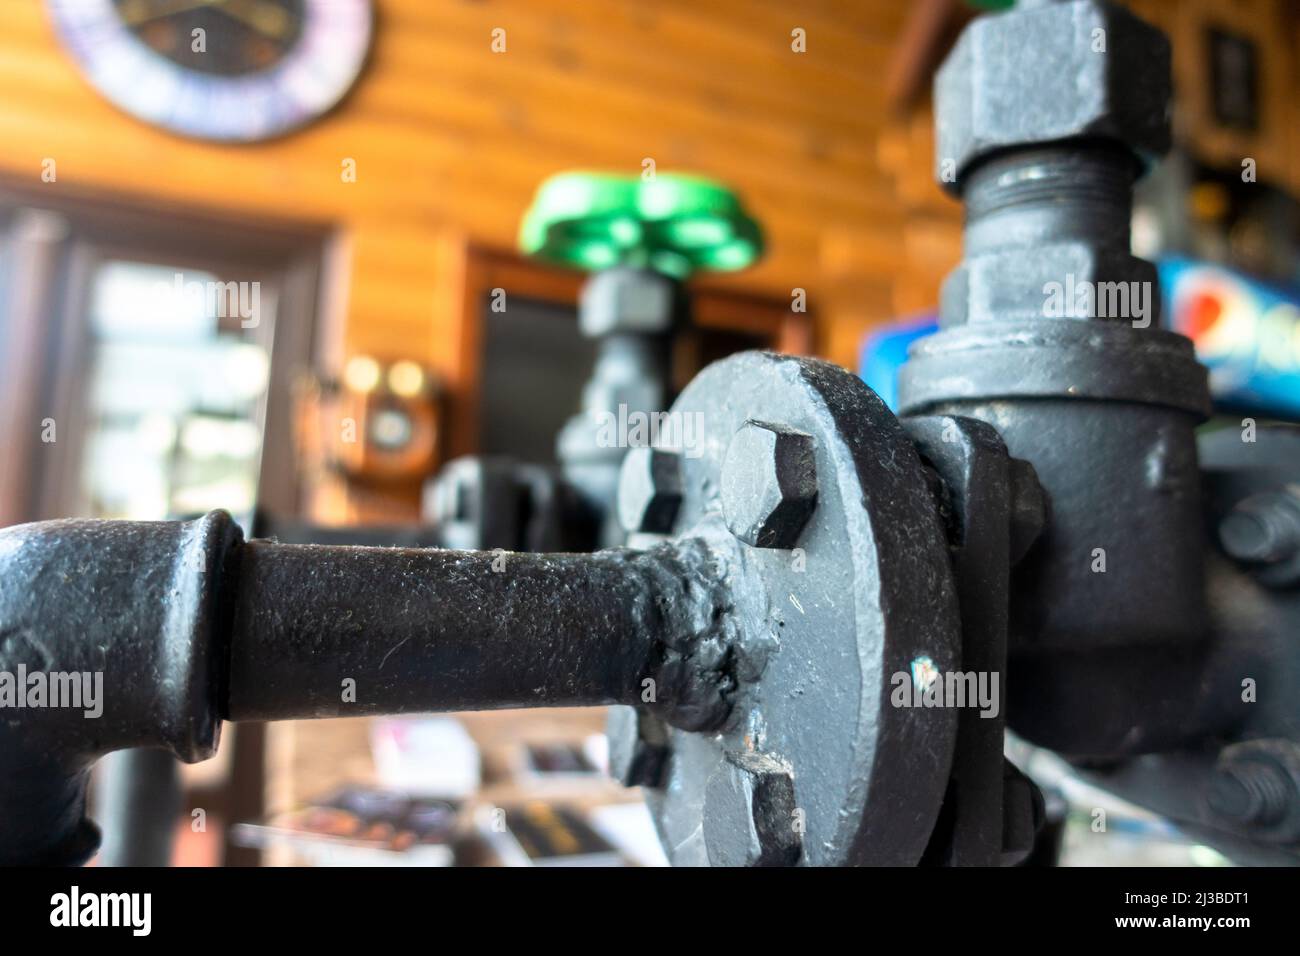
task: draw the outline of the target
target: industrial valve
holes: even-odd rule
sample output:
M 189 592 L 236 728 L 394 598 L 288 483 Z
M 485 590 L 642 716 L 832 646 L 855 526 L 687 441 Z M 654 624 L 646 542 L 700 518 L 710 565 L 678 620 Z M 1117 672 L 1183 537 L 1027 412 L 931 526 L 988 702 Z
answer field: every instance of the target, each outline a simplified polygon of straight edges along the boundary
M 87 769 L 102 752 L 124 746 L 162 746 L 191 761 L 211 754 L 221 720 L 263 720 L 492 707 L 629 704 L 672 731 L 667 772 L 679 784 L 658 791 L 659 815 L 676 862 L 751 861 L 743 833 L 707 821 L 731 819 L 752 782 L 756 807 L 770 798 L 791 802 L 791 814 L 769 825 L 801 836 L 799 858 L 809 864 L 916 861 L 928 841 L 946 785 L 957 711 L 890 707 L 888 675 L 913 667 L 956 668 L 960 655 L 959 611 L 941 518 L 921 461 L 897 419 L 850 373 L 814 360 L 750 353 L 711 366 L 682 393 L 672 411 L 704 422 L 700 444 L 673 456 L 682 493 L 672 536 L 648 548 L 581 555 L 478 552 L 312 546 L 246 541 L 222 512 L 191 523 L 48 522 L 0 531 L 2 669 L 103 675 L 103 715 L 95 720 L 69 709 L 30 710 L 0 726 L 8 774 L 0 785 L 3 861 L 76 862 L 93 846 L 81 813 Z M 715 771 L 741 777 L 725 796 L 705 793 Z M 752 862 L 792 859 L 789 847 L 773 855 L 763 848 Z
M 325 547 L 247 540 L 222 512 L 188 523 L 49 522 L 0 530 L 0 672 L 103 675 L 102 714 L 46 707 L 0 714 L 0 862 L 80 862 L 94 847 L 83 799 L 88 766 L 113 748 L 157 745 L 191 761 L 213 753 L 221 721 L 554 705 L 614 705 L 612 767 L 625 782 L 642 785 L 670 860 L 679 865 L 1017 864 L 1032 851 L 1044 808 L 1039 791 L 1003 755 L 1007 730 L 1076 761 L 1082 772 L 1244 860 L 1294 861 L 1300 842 L 1300 655 L 1296 655 L 1299 433 L 1276 426 L 1196 436 L 1209 405 L 1205 374 L 1186 339 L 1157 327 L 1151 267 L 1128 253 L 1131 184 L 1167 142 L 1168 48 L 1161 34 L 1102 0 L 1031 4 L 974 22 L 937 78 L 938 179 L 966 202 L 966 256 L 942 290 L 943 331 L 917 344 L 901 380 L 902 418 L 852 374 L 820 360 L 746 352 L 706 367 L 671 404 L 675 438 L 626 455 L 616 504 L 632 546 L 584 554 Z M 601 228 L 602 243 L 635 235 L 614 215 Z M 569 225 L 554 232 L 584 251 L 588 230 Z M 1003 52 L 1029 47 L 1043 55 L 1007 63 Z M 589 264 L 613 266 L 604 253 L 572 252 Z M 1057 302 L 1057 286 L 1094 291 Z
M 613 513 L 619 470 L 629 443 L 644 443 L 635 425 L 655 424 L 672 399 L 671 353 L 674 337 L 690 322 L 690 299 L 685 282 L 695 273 L 739 270 L 752 264 L 763 252 L 762 233 L 732 190 L 705 178 L 666 173 L 648 179 L 604 173 L 564 173 L 543 182 L 521 224 L 519 244 L 523 253 L 553 264 L 592 271 L 581 292 L 578 319 L 582 333 L 597 343 L 591 377 L 583 388 L 580 410 L 567 421 L 557 437 L 558 471 L 501 457 L 454 460 L 429 486 L 427 517 L 443 529 L 443 540 L 452 547 L 586 550 L 623 543 L 624 533 Z M 519 513 L 527 516 L 523 527 L 515 527 Z

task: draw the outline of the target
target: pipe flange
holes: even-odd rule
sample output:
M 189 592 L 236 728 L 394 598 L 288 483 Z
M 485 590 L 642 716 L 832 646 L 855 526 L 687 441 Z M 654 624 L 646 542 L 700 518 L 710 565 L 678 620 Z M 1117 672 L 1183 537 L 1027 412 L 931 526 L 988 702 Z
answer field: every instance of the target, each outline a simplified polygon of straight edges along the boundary
M 674 404 L 671 415 L 698 423 L 699 443 L 682 450 L 682 500 L 672 530 L 704 540 L 718 558 L 718 573 L 732 591 L 737 637 L 729 667 L 736 680 L 730 716 L 721 730 L 704 734 L 672 730 L 667 777 L 647 797 L 673 864 L 800 862 L 804 865 L 911 864 L 919 860 L 933 829 L 949 774 L 956 729 L 954 710 L 893 707 L 891 675 L 920 668 L 955 669 L 960 663 L 958 606 L 943 530 L 916 451 L 884 404 L 858 378 L 828 362 L 749 352 L 716 363 L 697 376 Z M 776 510 L 788 495 L 806 502 L 815 481 L 815 506 L 790 534 L 751 542 L 727 529 L 739 502 L 724 502 L 727 493 L 761 497 Z M 724 479 L 725 469 L 753 459 L 766 446 L 748 439 L 744 457 L 732 446 L 736 436 L 756 427 L 773 433 L 772 453 L 789 452 L 751 482 Z

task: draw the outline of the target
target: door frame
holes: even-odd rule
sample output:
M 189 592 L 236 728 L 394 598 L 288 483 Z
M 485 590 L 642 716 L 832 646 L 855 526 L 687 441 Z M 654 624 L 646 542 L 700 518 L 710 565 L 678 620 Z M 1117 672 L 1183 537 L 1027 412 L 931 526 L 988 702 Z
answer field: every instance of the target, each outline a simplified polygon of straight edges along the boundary
M 13 221 L 6 232 L 11 242 L 8 312 L 4 317 L 9 345 L 0 358 L 0 402 L 11 414 L 0 416 L 0 459 L 0 525 L 62 516 L 60 503 L 75 500 L 80 474 L 79 434 L 84 434 L 84 384 L 88 367 L 90 339 L 84 320 L 90 278 L 99 263 L 109 257 L 191 267 L 203 262 L 223 266 L 277 290 L 275 321 L 252 337 L 270 351 L 272 366 L 263 410 L 263 436 L 258 482 L 258 507 L 282 516 L 299 516 L 303 500 L 294 460 L 292 436 L 292 388 L 298 372 L 314 366 L 325 343 L 316 316 L 322 315 L 331 228 L 323 223 L 294 222 L 137 201 L 63 186 L 35 188 L 0 179 L 0 210 L 8 210 Z M 42 448 L 36 423 L 52 417 L 59 432 L 52 448 Z

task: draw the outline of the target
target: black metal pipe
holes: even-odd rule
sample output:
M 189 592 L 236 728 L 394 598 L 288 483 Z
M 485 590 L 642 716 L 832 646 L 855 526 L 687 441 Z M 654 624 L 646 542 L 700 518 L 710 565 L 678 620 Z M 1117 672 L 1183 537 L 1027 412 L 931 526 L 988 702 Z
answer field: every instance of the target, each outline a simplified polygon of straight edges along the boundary
M 704 566 L 679 548 L 665 547 L 645 552 L 611 551 L 587 555 L 332 547 L 251 541 L 241 549 L 230 648 L 230 686 L 224 716 L 233 720 L 264 720 L 421 711 L 640 703 L 649 687 L 657 704 L 699 708 L 699 702 L 674 696 L 688 688 L 665 672 L 673 644 L 693 643 L 700 629 L 707 629 L 717 596 L 701 575 Z
M 99 833 L 85 817 L 86 784 L 92 764 L 106 752 L 157 746 L 190 763 L 213 755 L 222 719 L 253 720 L 527 706 L 640 703 L 687 730 L 715 727 L 727 717 L 732 687 L 728 589 L 706 544 L 694 539 L 644 551 L 551 555 L 246 543 L 228 514 L 216 512 L 194 522 L 58 521 L 0 529 L 0 864 L 77 864 L 94 852 Z

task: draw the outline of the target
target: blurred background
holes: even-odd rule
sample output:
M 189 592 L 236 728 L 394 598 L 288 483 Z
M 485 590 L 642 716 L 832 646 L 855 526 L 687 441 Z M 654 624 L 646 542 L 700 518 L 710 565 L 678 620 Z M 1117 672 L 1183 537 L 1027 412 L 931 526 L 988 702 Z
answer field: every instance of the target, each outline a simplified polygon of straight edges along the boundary
M 933 184 L 931 77 L 963 24 L 997 2 L 876 2 L 491 0 L 3 0 L 0 32 L 0 525 L 69 515 L 156 519 L 227 508 L 258 534 L 307 527 L 420 526 L 422 487 L 447 459 L 499 451 L 546 463 L 592 365 L 593 347 L 575 323 L 583 275 L 518 253 L 519 223 L 544 179 L 569 170 L 704 174 L 735 190 L 766 236 L 766 254 L 752 268 L 693 280 L 693 324 L 673 342 L 672 379 L 679 385 L 710 360 L 743 348 L 772 347 L 819 355 L 861 372 L 888 399 L 907 342 L 931 328 L 940 282 L 960 257 L 961 208 Z M 661 861 L 635 792 L 603 780 L 602 713 L 554 711 L 406 721 L 340 720 L 229 728 L 221 756 L 136 807 L 171 838 L 164 852 L 185 863 L 345 862 L 352 851 L 410 862 Z M 1173 41 L 1175 152 L 1144 184 L 1134 219 L 1134 250 L 1161 263 L 1168 321 L 1195 338 L 1225 415 L 1300 419 L 1300 141 L 1300 5 L 1286 0 L 1136 0 L 1128 5 Z M 522 806 L 503 830 L 493 811 Z

